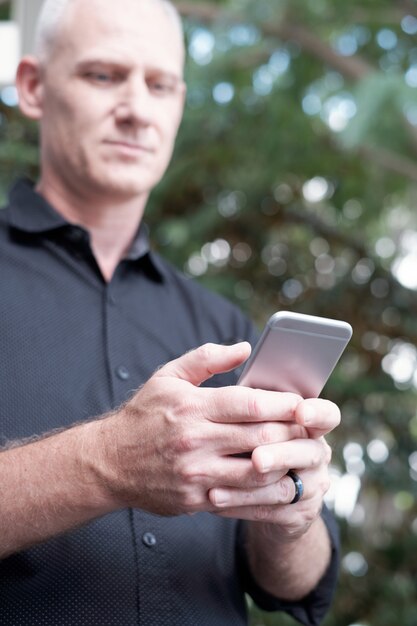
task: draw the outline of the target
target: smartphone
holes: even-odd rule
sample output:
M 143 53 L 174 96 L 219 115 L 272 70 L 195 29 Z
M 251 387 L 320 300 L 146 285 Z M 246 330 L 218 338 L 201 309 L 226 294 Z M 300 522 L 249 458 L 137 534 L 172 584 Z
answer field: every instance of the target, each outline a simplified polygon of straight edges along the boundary
M 285 392 L 294 392 L 305 398 L 315 398 L 319 396 L 332 371 L 342 354 L 352 335 L 352 327 L 343 321 L 284 311 L 280 311 L 271 316 L 266 325 L 259 340 L 247 362 L 237 384 L 257 388 Z

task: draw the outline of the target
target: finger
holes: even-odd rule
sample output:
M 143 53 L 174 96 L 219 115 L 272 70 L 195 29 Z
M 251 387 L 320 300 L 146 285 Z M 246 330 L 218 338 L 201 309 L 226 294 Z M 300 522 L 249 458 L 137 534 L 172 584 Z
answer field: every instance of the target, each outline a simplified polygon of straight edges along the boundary
M 208 402 L 212 402 L 212 413 L 206 417 L 214 422 L 266 422 L 293 421 L 296 408 L 302 398 L 294 393 L 285 393 L 255 389 L 242 386 L 230 386 L 214 389 L 200 389 L 207 398 Z
M 252 462 L 255 469 L 261 473 L 272 471 L 287 471 L 294 468 L 303 469 L 317 468 L 321 465 L 328 465 L 331 457 L 331 449 L 324 439 L 299 439 L 288 442 L 272 444 L 261 446 L 255 449 L 252 454 Z
M 292 536 L 297 528 L 302 533 L 319 517 L 323 504 L 323 496 L 319 492 L 311 495 L 307 498 L 301 500 L 294 504 L 290 502 L 267 504 L 259 504 L 227 507 L 223 508 L 212 504 L 210 498 L 210 502 L 215 508 L 216 514 L 223 517 L 249 520 L 247 521 L 269 522 L 282 525 L 283 528 L 291 529 Z
M 223 456 L 244 453 L 251 453 L 256 448 L 268 444 L 286 442 L 290 440 L 308 438 L 308 433 L 306 429 L 298 424 L 294 423 L 274 422 L 262 422 L 258 424 L 254 423 L 232 424 L 226 426 L 219 436 L 218 426 L 216 424 L 216 448 Z
M 319 515 L 322 507 L 322 502 L 315 498 L 314 502 L 312 499 L 305 502 L 301 501 L 295 505 L 288 503 L 277 505 L 261 505 L 234 507 L 223 509 L 217 508 L 216 514 L 222 517 L 251 521 L 278 524 L 291 529 L 290 533 L 293 537 L 295 533 L 302 535 L 307 530 Z
M 285 474 L 262 485 L 252 488 L 248 485 L 242 488 L 232 488 L 225 486 L 216 486 L 209 491 L 208 496 L 211 503 L 219 509 L 254 506 L 268 506 L 288 504 L 293 503 L 294 499 L 298 494 L 297 502 L 302 499 L 304 501 L 311 499 L 322 499 L 330 486 L 330 477 L 327 469 L 297 471 L 297 477 L 301 480 L 302 490 L 300 495 L 293 478 Z M 269 477 L 268 473 L 262 477 Z M 273 472 L 274 478 L 277 473 Z
M 300 402 L 295 409 L 294 416 L 297 422 L 307 428 L 310 436 L 314 438 L 327 434 L 339 425 L 341 417 L 340 410 L 334 403 L 324 399 L 307 399 Z
M 169 376 L 185 380 L 197 386 L 215 374 L 229 371 L 241 365 L 250 355 L 251 347 L 248 342 L 241 342 L 236 344 L 227 346 L 211 343 L 205 344 L 195 349 L 168 363 L 157 371 L 153 376 L 160 377 L 165 377 Z
M 218 508 L 223 509 L 228 508 L 291 504 L 294 499 L 296 492 L 294 482 L 289 476 L 285 475 L 278 480 L 265 486 L 253 489 L 236 489 L 216 488 L 210 489 L 208 496 L 211 503 Z M 308 498 L 309 494 L 306 489 L 302 497 Z
M 283 472 L 273 472 L 262 474 L 255 471 L 250 458 L 225 457 L 211 464 L 210 475 L 206 477 L 207 483 L 207 488 L 236 489 L 257 489 L 279 481 L 283 476 Z

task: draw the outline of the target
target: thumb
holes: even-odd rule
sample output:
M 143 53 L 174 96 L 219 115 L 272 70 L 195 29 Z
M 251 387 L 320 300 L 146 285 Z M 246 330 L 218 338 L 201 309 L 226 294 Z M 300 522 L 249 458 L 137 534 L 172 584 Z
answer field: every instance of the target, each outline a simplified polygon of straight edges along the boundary
M 185 380 L 197 386 L 215 374 L 229 371 L 242 364 L 249 356 L 252 348 L 248 342 L 241 342 L 231 345 L 221 345 L 212 343 L 208 343 L 201 346 L 168 363 L 158 370 L 154 376 L 161 377 L 174 377 Z

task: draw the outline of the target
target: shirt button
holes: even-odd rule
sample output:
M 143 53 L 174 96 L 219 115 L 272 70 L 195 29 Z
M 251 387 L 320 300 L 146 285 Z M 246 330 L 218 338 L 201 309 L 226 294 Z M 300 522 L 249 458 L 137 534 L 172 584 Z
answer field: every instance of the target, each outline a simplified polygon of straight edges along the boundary
M 128 369 L 124 366 L 122 365 L 116 368 L 116 374 L 120 380 L 126 381 L 127 380 L 130 378 L 130 373 Z
M 144 545 L 148 547 L 152 547 L 156 545 L 157 542 L 156 538 L 154 534 L 149 532 L 146 532 L 142 537 L 142 541 Z
M 79 227 L 73 227 L 69 232 L 69 238 L 74 242 L 80 242 L 84 240 L 85 238 L 85 231 Z

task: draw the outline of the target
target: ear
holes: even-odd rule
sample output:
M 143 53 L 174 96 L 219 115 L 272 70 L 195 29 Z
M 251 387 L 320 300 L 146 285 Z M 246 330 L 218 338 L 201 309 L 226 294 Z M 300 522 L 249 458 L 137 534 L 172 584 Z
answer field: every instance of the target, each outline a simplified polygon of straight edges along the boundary
M 20 62 L 17 70 L 16 79 L 16 85 L 19 97 L 19 106 L 22 113 L 29 118 L 35 120 L 40 120 L 43 112 L 43 94 L 42 71 L 40 65 L 39 60 L 31 56 L 24 56 Z

